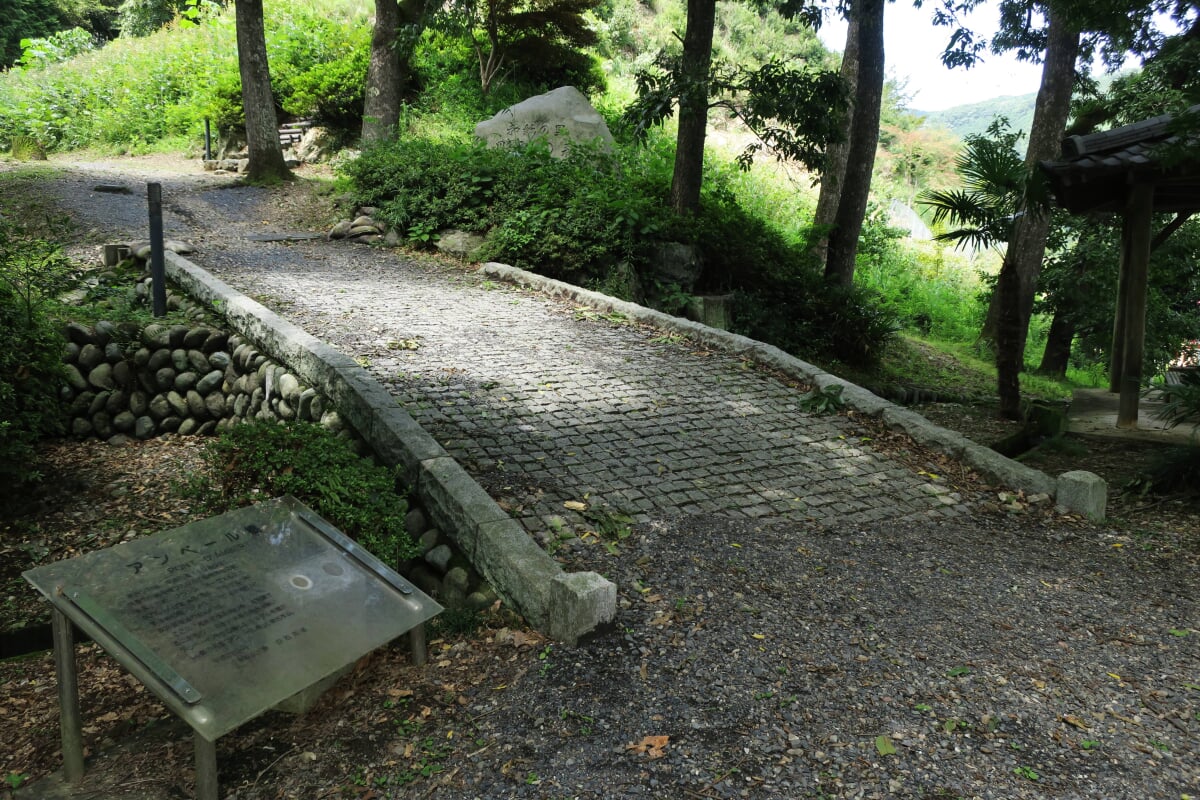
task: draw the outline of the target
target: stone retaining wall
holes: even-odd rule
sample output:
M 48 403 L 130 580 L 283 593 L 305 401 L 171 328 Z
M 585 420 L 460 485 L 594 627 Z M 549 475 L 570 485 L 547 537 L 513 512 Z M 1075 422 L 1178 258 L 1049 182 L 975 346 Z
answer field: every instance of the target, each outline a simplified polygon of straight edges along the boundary
M 105 439 L 120 435 L 144 440 L 161 433 L 198 434 L 219 433 L 245 420 L 300 420 L 318 423 L 335 430 L 343 428 L 339 416 L 318 393 L 239 335 L 205 325 L 190 326 L 150 324 L 139 331 L 104 321 L 91 328 L 74 323 L 67 326 L 68 343 L 64 355 L 68 382 L 62 397 L 68 406 L 69 431 L 77 437 L 95 436 Z

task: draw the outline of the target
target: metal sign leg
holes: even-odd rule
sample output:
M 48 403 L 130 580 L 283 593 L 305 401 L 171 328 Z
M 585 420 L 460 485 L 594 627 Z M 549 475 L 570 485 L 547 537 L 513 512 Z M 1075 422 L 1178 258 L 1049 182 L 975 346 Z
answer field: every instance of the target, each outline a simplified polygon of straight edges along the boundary
M 422 623 L 412 628 L 409 632 L 412 659 L 415 666 L 423 666 L 427 660 L 427 650 L 424 624 Z
M 78 683 L 72 622 L 61 612 L 54 608 L 52 612 L 52 634 L 54 646 L 56 673 L 59 693 L 61 738 L 65 778 L 68 783 L 79 783 L 84 777 L 84 762 L 78 693 Z
M 196 800 L 218 800 L 218 779 L 215 741 L 209 741 L 199 734 L 195 732 Z

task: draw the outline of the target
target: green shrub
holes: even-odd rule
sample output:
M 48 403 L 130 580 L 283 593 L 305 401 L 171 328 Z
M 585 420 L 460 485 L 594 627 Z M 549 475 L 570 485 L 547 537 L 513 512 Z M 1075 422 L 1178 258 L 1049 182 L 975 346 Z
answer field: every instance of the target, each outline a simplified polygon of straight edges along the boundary
M 33 68 L 63 61 L 96 48 L 96 42 L 93 34 L 79 27 L 57 32 L 45 38 L 21 39 L 22 53 L 19 64 L 25 68 Z
M 692 218 L 678 218 L 668 210 L 673 151 L 667 137 L 659 137 L 644 149 L 619 148 L 613 156 L 579 147 L 566 158 L 552 158 L 545 144 L 534 143 L 519 151 L 488 150 L 480 144 L 407 138 L 372 148 L 345 168 L 361 204 L 379 207 L 381 216 L 415 242 L 427 242 L 438 229 L 459 228 L 488 234 L 478 258 L 498 261 L 579 284 L 632 294 L 631 266 L 650 301 L 669 313 L 678 313 L 688 299 L 676 287 L 656 285 L 649 277 L 654 244 L 664 241 L 694 242 L 703 254 L 704 268 L 696 292 L 737 291 L 733 321 L 739 331 L 800 353 L 818 354 L 854 363 L 873 361 L 897 327 L 897 318 L 869 290 L 829 288 L 806 262 L 803 232 L 787 232 L 743 208 L 740 195 L 750 190 L 741 174 L 719 159 L 711 159 L 700 212 Z
M 198 146 L 204 118 L 208 117 L 219 130 L 228 131 L 243 126 L 233 8 L 205 12 L 203 24 L 175 24 L 140 38 L 121 38 L 68 60 L 0 73 L 0 147 L 5 147 L 18 135 L 32 136 L 49 150 L 67 150 L 100 144 L 119 151 L 136 151 L 188 141 Z M 275 96 L 282 106 L 303 114 L 316 113 L 336 124 L 361 114 L 362 90 L 354 81 L 369 35 L 365 4 L 322 0 L 265 0 L 266 40 Z
M 1190 444 L 1167 448 L 1151 463 L 1146 473 L 1131 481 L 1125 490 L 1140 494 L 1152 494 L 1163 495 L 1177 493 L 1188 495 L 1194 498 L 1200 493 L 1200 443 L 1194 441 Z
M 206 448 L 203 457 L 207 469 L 180 488 L 183 494 L 198 501 L 203 510 L 216 514 L 272 497 L 292 494 L 392 567 L 417 554 L 418 548 L 403 527 L 408 502 L 396 492 L 396 480 L 392 472 L 356 455 L 349 442 L 318 425 L 297 422 L 285 425 L 258 422 L 235 426 Z
M 332 60 L 318 63 L 299 73 L 291 81 L 292 95 L 283 103 L 284 111 L 296 116 L 313 117 L 319 124 L 345 131 L 357 129 L 361 125 L 365 96 L 365 81 L 370 58 L 369 30 L 364 25 L 353 41 L 347 42 L 344 52 Z
M 802 270 L 791 275 L 761 279 L 757 288 L 735 291 L 733 314 L 735 331 L 775 345 L 794 354 L 832 359 L 854 365 L 867 365 L 877 361 L 898 328 L 895 317 L 868 291 L 856 286 L 848 288 L 831 285 L 816 271 Z
M 5 344 L 0 349 L 0 497 L 18 492 L 22 485 L 38 479 L 34 447 L 41 437 L 61 433 L 63 416 L 58 400 L 63 374 L 62 356 L 64 339 L 47 314 L 47 308 L 68 281 L 68 262 L 57 246 L 27 234 L 13 225 L 0 222 L 0 330 L 5 331 Z
M 520 151 L 489 150 L 477 143 L 465 144 L 405 138 L 370 150 L 346 167 L 361 203 L 380 207 L 382 217 L 414 241 L 423 241 L 429 232 L 452 227 L 489 234 L 480 257 L 502 261 L 554 277 L 584 283 L 602 280 L 610 267 L 620 261 L 636 258 L 642 237 L 658 228 L 669 214 L 656 195 L 639 191 L 635 168 L 587 146 L 575 149 L 568 158 L 554 159 L 544 144 L 535 143 Z

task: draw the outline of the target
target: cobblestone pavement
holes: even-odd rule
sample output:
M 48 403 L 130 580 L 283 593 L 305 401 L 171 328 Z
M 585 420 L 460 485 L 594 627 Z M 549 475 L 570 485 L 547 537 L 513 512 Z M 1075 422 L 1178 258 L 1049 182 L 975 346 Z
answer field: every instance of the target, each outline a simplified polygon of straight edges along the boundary
M 804 391 L 728 354 L 702 350 L 689 341 L 477 276 L 467 268 L 344 243 L 300 242 L 202 250 L 194 261 L 358 360 L 508 510 L 545 542 L 594 529 L 687 514 L 859 523 L 885 519 L 957 515 L 969 501 L 871 448 L 846 418 L 810 415 L 797 405 Z M 563 506 L 571 500 L 588 505 L 582 513 Z

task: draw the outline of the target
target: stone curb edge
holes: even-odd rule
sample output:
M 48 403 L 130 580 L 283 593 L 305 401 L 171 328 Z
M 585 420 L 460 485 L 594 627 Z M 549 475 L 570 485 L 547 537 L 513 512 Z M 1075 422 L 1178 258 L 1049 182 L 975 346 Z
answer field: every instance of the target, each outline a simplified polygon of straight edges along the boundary
M 233 328 L 253 341 L 330 398 L 341 414 L 370 445 L 383 463 L 396 470 L 415 493 L 436 525 L 448 534 L 506 603 L 518 610 L 533 627 L 568 645 L 613 619 L 616 612 L 616 585 L 594 572 L 568 573 L 528 535 L 396 401 L 386 389 L 352 359 L 244 295 L 181 256 L 167 251 L 164 259 L 168 278 L 178 287 L 222 315 Z
M 1042 494 L 1056 499 L 1059 508 L 1098 521 L 1104 518 L 1107 495 L 1106 483 L 1099 476 L 1083 471 L 1068 472 L 1056 479 L 1000 454 L 957 433 L 935 425 L 917 413 L 894 404 L 857 385 L 826 372 L 772 345 L 605 295 L 497 262 L 487 262 L 480 267 L 480 272 L 488 277 L 528 287 L 552 296 L 565 297 L 606 312 L 617 312 L 635 322 L 649 324 L 664 330 L 685 335 L 696 341 L 757 362 L 822 389 L 832 385 L 842 386 L 842 398 L 855 410 L 880 418 L 891 428 L 901 430 L 919 443 L 945 453 L 1001 484 L 1031 495 Z

